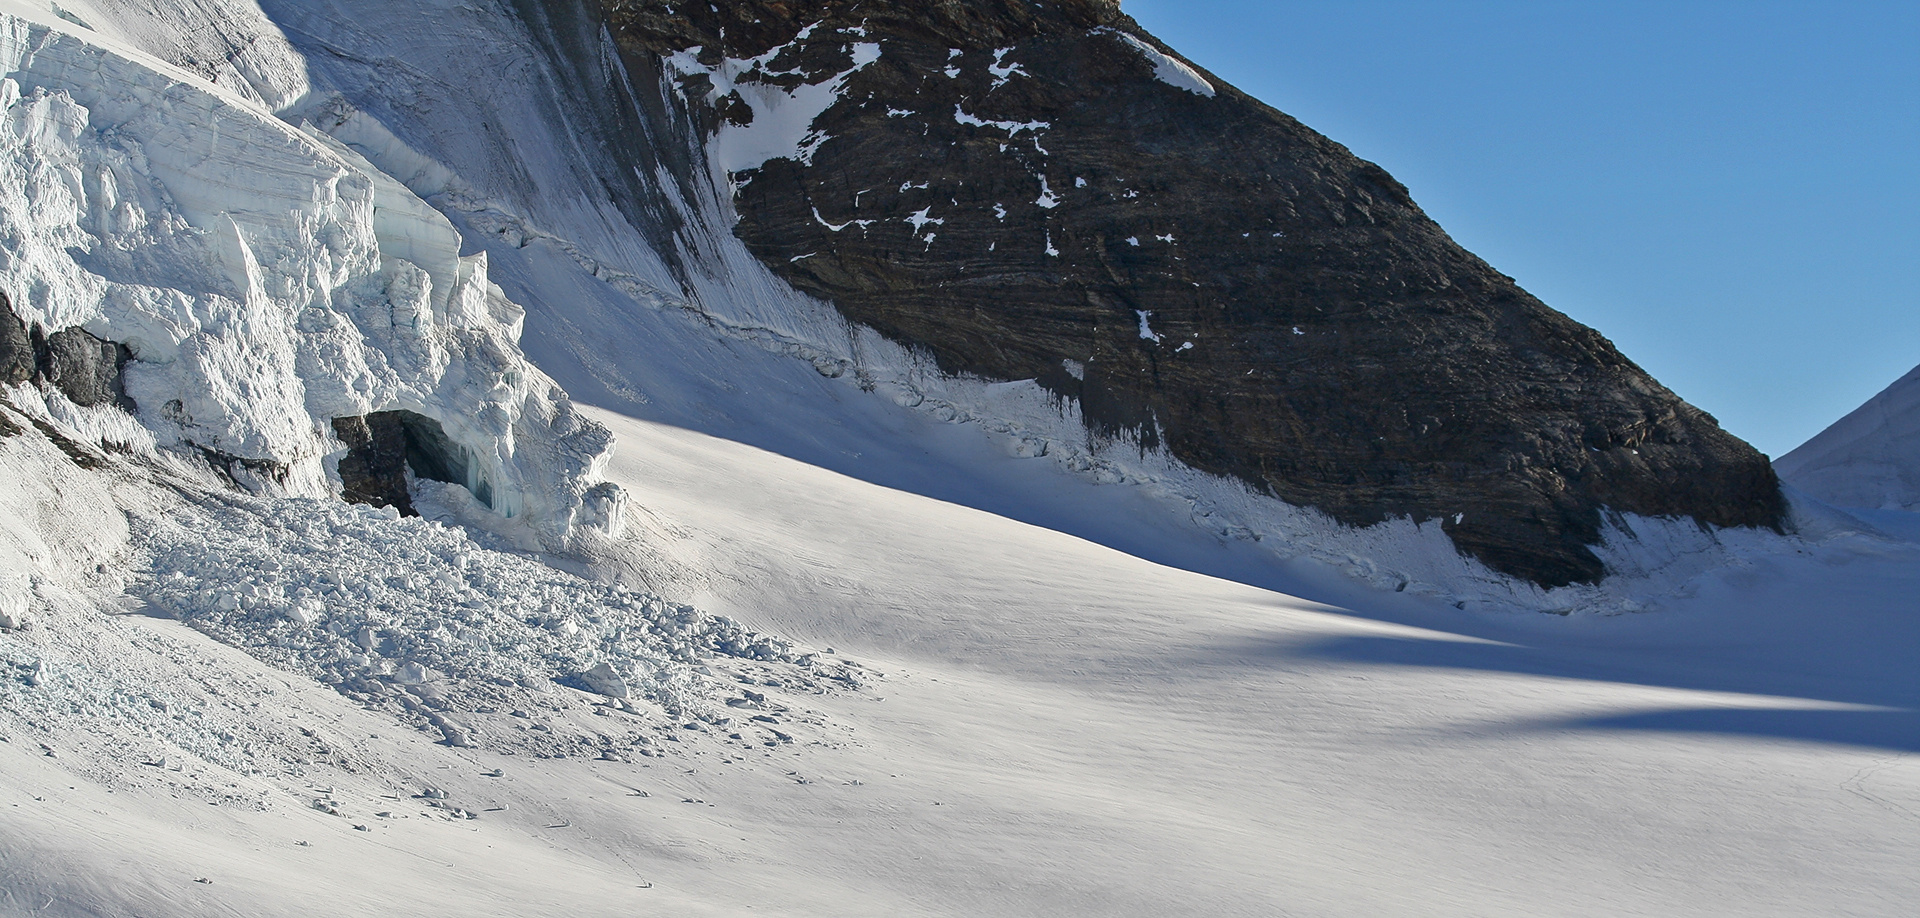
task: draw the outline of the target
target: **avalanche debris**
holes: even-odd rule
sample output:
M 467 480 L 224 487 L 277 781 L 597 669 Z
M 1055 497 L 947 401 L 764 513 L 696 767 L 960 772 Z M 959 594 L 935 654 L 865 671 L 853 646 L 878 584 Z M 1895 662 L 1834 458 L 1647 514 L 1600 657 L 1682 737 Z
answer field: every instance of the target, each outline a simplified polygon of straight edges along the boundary
M 597 583 L 479 543 L 466 530 L 381 509 L 313 500 L 266 500 L 225 493 L 167 515 L 134 515 L 132 526 L 143 576 L 129 591 L 162 613 L 280 669 L 302 673 L 461 747 L 520 748 L 546 755 L 581 754 L 567 747 L 599 741 L 531 720 L 525 712 L 582 709 L 595 703 L 639 716 L 635 703 L 654 705 L 663 716 L 725 722 L 723 699 L 733 688 L 711 669 L 723 658 L 776 667 L 789 686 L 815 690 L 856 685 L 851 672 L 728 620 L 627 587 Z

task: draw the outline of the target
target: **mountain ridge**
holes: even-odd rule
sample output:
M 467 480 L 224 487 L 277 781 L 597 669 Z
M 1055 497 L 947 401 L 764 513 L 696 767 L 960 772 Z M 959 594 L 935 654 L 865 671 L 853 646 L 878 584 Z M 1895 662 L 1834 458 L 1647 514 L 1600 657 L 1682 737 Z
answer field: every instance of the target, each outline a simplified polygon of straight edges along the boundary
M 660 67 L 678 84 L 734 189 L 735 232 L 775 275 L 897 342 L 928 353 L 945 372 L 1034 381 L 1082 408 L 1092 443 L 1119 438 L 1167 448 L 1182 462 L 1360 527 L 1399 517 L 1439 521 L 1458 548 L 1497 571 L 1548 586 L 1597 582 L 1607 571 L 1594 551 L 1607 511 L 1780 530 L 1786 509 L 1767 459 L 1645 374 L 1601 335 L 1550 309 L 1445 235 L 1386 171 L 1172 54 L 1111 3 L 906 5 L 866 0 L 677 6 L 652 0 L 613 0 L 602 7 L 615 39 L 639 68 Z M 786 130 L 788 150 L 768 141 Z

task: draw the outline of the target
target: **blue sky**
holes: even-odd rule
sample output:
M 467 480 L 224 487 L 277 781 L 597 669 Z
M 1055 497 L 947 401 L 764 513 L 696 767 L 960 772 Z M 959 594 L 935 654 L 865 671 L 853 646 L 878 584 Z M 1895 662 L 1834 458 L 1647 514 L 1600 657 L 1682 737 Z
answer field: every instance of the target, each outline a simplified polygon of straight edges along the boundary
M 1508 2 L 1124 0 L 1123 9 L 1188 58 L 1390 170 L 1454 237 L 1552 306 L 1598 329 L 1661 381 L 1770 455 L 1782 455 L 1920 363 L 1920 2 Z

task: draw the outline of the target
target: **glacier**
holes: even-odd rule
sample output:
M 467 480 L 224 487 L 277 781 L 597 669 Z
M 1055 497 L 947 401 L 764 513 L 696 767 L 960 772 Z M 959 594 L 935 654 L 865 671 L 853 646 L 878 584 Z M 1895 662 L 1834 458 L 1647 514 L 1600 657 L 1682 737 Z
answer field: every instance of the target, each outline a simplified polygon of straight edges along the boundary
M 122 343 L 135 415 L 31 385 L 6 387 L 0 418 L 0 911 L 74 915 L 627 914 L 1418 914 L 1902 914 L 1914 895 L 1913 594 L 1920 544 L 1801 495 L 1791 536 L 1617 517 L 1602 549 L 1616 575 L 1600 588 L 1539 592 L 1459 557 L 1433 520 L 1352 529 L 1190 470 L 1133 442 L 1090 442 L 1074 407 L 1028 383 L 956 378 L 776 281 L 730 234 L 729 136 L 696 131 L 673 68 L 622 58 L 583 4 L 462 0 L 1 0 L 0 288 L 26 322 Z M 388 411 L 431 419 L 465 454 L 463 482 L 412 481 L 419 519 L 340 502 L 338 419 Z M 805 156 L 804 110 L 748 153 Z M 706 71 L 745 79 L 748 61 Z
M 115 423 L 112 409 L 81 410 L 54 395 L 20 387 L 10 396 L 21 409 L 151 448 L 199 450 L 252 489 L 315 498 L 338 491 L 332 419 L 405 409 L 438 422 L 461 452 L 469 490 L 485 495 L 495 516 L 517 521 L 529 544 L 560 552 L 585 528 L 611 533 L 618 522 L 618 492 L 594 477 L 612 443 L 604 429 L 583 420 L 555 384 L 525 360 L 517 345 L 524 313 L 489 280 L 486 253 L 462 256 L 460 235 L 446 218 L 348 147 L 319 131 L 290 124 L 248 99 L 57 18 L 41 23 L 16 5 L 7 9 L 0 41 L 0 105 L 5 107 L 4 193 L 0 193 L 0 284 L 25 324 L 52 329 L 78 327 L 131 350 L 123 385 L 138 409 L 139 428 Z

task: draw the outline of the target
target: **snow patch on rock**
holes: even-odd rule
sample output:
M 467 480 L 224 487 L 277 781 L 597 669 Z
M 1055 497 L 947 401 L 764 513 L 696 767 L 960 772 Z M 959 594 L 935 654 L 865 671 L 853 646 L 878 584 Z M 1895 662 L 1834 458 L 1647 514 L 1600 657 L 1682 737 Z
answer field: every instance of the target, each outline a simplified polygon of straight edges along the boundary
M 826 137 L 813 129 L 813 122 L 841 99 L 846 82 L 853 74 L 880 59 L 881 49 L 878 43 L 858 42 L 849 45 L 852 66 L 819 82 L 802 83 L 790 89 L 758 79 L 754 75 L 781 75 L 770 67 L 788 48 L 809 38 L 815 27 L 808 27 L 792 41 L 751 59 L 727 59 L 712 68 L 701 64 L 694 53 L 682 51 L 666 59 L 682 75 L 704 74 L 713 82 L 709 102 L 737 93 L 753 113 L 747 124 L 724 122 L 713 142 L 714 161 L 730 173 L 756 169 L 771 160 L 785 158 L 808 164 Z
M 1005 132 L 1013 137 L 1024 131 L 1037 133 L 1051 128 L 1051 123 L 1044 121 L 1032 121 L 1024 122 L 987 120 L 967 112 L 962 105 L 955 105 L 955 119 L 957 123 L 967 126 L 994 128 Z
M 1171 86 L 1208 98 L 1216 97 L 1216 88 L 1191 66 L 1165 53 L 1134 36 L 1118 30 L 1103 28 L 1095 32 L 1111 35 L 1131 47 L 1140 54 L 1154 67 L 1156 79 Z

